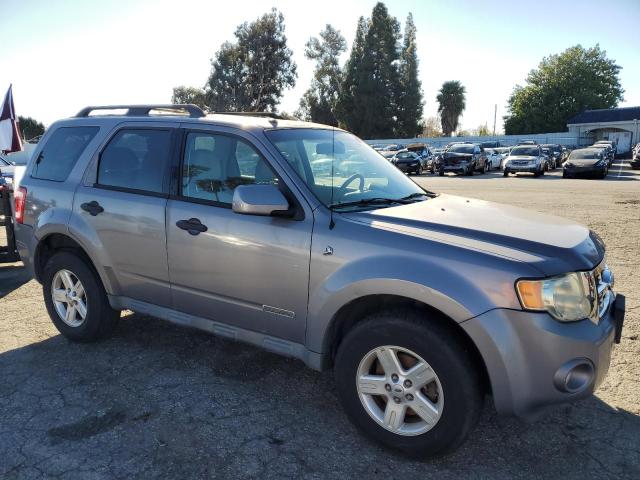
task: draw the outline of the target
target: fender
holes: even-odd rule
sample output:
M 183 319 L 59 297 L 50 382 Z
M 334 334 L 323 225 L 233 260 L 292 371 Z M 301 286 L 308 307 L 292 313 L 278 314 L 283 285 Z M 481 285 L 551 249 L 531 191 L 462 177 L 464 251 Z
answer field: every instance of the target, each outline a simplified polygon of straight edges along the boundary
M 422 302 L 440 311 L 458 323 L 500 306 L 510 308 L 520 309 L 513 285 L 513 276 L 494 269 L 491 273 L 491 283 L 504 286 L 496 290 L 488 290 L 481 280 L 488 272 L 480 265 L 468 265 L 465 270 L 450 262 L 431 255 L 419 256 L 410 256 L 411 252 L 397 255 L 365 257 L 342 265 L 317 285 L 311 282 L 307 329 L 307 347 L 312 351 L 324 353 L 326 336 L 331 330 L 333 319 L 341 308 L 356 299 L 371 295 L 394 295 Z M 314 261 L 323 261 L 312 256 L 312 272 Z

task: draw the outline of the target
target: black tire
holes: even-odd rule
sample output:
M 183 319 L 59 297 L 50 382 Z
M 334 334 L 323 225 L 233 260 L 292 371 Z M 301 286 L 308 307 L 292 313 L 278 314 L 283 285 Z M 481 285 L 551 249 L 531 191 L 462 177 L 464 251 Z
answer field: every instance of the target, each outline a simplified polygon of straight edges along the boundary
M 569 178 L 568 174 L 565 172 L 563 172 L 563 178 Z
M 444 170 L 442 169 L 440 169 L 439 172 L 439 176 L 444 176 L 445 174 Z
M 453 450 L 463 442 L 476 424 L 482 409 L 484 396 L 481 384 L 481 378 L 476 365 L 464 344 L 451 328 L 440 324 L 421 312 L 409 309 L 399 309 L 376 313 L 363 320 L 350 331 L 340 345 L 336 357 L 334 370 L 339 398 L 351 421 L 369 437 L 388 447 L 399 450 L 409 455 L 423 457 L 443 454 Z M 406 436 L 394 433 L 381 426 L 368 414 L 360 400 L 356 384 L 357 369 L 364 356 L 374 348 L 386 345 L 392 345 L 408 349 L 418 354 L 433 368 L 441 384 L 444 401 L 442 413 L 436 425 L 422 435 Z
M 480 174 L 485 174 L 487 170 L 487 168 L 486 163 L 483 163 L 483 165 L 480 171 Z
M 504 172 L 503 170 L 503 175 L 504 177 L 508 177 L 509 176 L 509 172 L 505 170 Z
M 474 172 L 474 166 L 470 165 L 465 173 L 466 176 L 473 176 Z
M 45 303 L 49 316 L 60 333 L 72 341 L 81 342 L 91 342 L 108 336 L 115 328 L 120 317 L 120 312 L 112 309 L 109 304 L 106 292 L 97 274 L 89 264 L 82 258 L 70 252 L 61 251 L 50 258 L 45 267 L 43 277 L 43 292 Z M 87 301 L 87 313 L 82 325 L 73 327 L 65 323 L 59 316 L 54 305 L 51 293 L 53 279 L 56 273 L 64 268 L 74 274 L 84 287 Z

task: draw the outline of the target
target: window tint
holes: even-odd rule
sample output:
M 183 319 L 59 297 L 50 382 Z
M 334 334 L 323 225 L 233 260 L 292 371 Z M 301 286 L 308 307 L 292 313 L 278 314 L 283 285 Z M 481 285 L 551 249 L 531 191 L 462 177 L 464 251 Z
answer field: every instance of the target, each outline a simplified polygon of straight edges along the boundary
M 167 130 L 124 129 L 118 132 L 103 151 L 99 163 L 97 183 L 101 185 L 146 191 L 157 193 L 166 193 L 163 183 L 165 172 L 170 156 L 171 131 Z
M 65 180 L 90 141 L 94 138 L 99 129 L 98 127 L 64 127 L 58 129 L 51 135 L 37 159 L 32 173 L 32 177 L 46 180 L 63 181 Z
M 277 184 L 278 180 L 264 158 L 247 142 L 238 138 L 222 135 L 192 132 L 188 134 L 185 147 L 182 177 L 182 195 L 186 197 L 231 204 L 234 190 L 238 185 L 251 184 Z
M 449 150 L 450 152 L 461 153 L 466 153 L 470 154 L 474 153 L 474 147 L 469 145 L 457 144 L 458 145 L 453 145 Z

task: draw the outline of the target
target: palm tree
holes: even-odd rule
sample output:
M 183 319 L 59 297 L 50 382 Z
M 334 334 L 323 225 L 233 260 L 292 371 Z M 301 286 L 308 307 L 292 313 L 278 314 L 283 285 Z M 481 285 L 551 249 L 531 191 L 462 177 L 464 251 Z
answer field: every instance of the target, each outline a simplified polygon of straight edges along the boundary
M 458 81 L 447 81 L 443 83 L 436 100 L 439 104 L 438 111 L 441 118 L 442 129 L 445 136 L 449 136 L 458 129 L 459 118 L 466 107 L 465 98 L 466 88 Z

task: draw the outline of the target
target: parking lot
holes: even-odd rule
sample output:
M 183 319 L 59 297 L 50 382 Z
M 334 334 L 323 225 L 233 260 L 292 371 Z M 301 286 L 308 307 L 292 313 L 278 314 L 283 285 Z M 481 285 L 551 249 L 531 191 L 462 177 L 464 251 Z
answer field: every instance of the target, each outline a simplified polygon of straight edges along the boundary
M 59 335 L 47 317 L 39 283 L 27 280 L 19 264 L 0 266 L 0 478 L 272 478 L 601 478 L 640 478 L 640 203 L 640 171 L 631 171 L 626 163 L 615 163 L 605 180 L 562 179 L 560 169 L 537 179 L 527 175 L 505 178 L 500 171 L 471 177 L 426 175 L 412 178 L 429 190 L 504 203 L 570 218 L 596 229 L 608 246 L 608 262 L 616 275 L 616 289 L 627 296 L 627 315 L 621 344 L 615 348 L 610 373 L 594 397 L 575 404 L 556 407 L 534 424 L 496 416 L 488 401 L 480 423 L 463 447 L 448 457 L 427 461 L 411 460 L 370 443 L 353 428 L 339 406 L 331 372 L 318 373 L 306 368 L 302 363 L 138 314 L 125 314 L 114 337 L 97 344 L 72 344 Z

